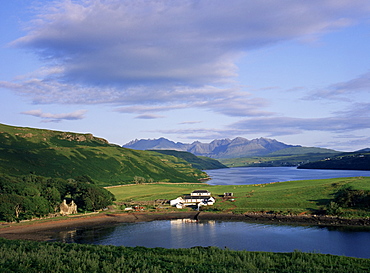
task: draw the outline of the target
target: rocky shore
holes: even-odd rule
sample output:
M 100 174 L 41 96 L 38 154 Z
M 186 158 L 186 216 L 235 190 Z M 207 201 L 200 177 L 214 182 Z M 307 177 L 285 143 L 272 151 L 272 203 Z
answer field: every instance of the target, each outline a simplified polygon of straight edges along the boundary
M 196 217 L 200 220 L 234 220 L 255 222 L 266 223 L 284 223 L 288 224 L 311 225 L 334 226 L 362 226 L 362 227 L 366 226 L 370 227 L 370 219 L 349 219 L 331 216 L 305 215 L 285 215 L 262 213 L 257 213 L 235 214 L 226 214 L 204 213 L 202 212 Z
M 77 229 L 83 229 L 100 227 L 124 223 L 130 223 L 159 220 L 184 219 L 207 220 L 218 220 L 245 221 L 259 223 L 294 224 L 299 225 L 343 226 L 360 227 L 370 227 L 370 219 L 346 219 L 338 217 L 334 217 L 310 215 L 282 215 L 263 213 L 251 213 L 243 214 L 221 213 L 199 212 L 192 212 L 151 213 L 140 212 L 116 214 L 101 214 L 89 216 L 85 216 L 71 217 L 67 219 L 56 219 L 45 221 L 33 221 L 22 223 L 17 223 L 11 224 L 3 223 L 0 227 L 0 237 L 8 239 L 34 240 L 37 241 L 50 241 L 56 233 Z

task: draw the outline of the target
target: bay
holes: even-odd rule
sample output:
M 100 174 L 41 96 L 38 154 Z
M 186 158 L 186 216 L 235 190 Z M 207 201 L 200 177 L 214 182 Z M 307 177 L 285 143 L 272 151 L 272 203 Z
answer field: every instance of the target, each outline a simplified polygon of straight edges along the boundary
M 214 185 L 240 185 L 259 184 L 275 182 L 280 182 L 298 180 L 325 179 L 331 178 L 348 177 L 370 176 L 370 171 L 344 170 L 331 170 L 309 169 L 298 169 L 295 167 L 238 167 L 234 168 L 227 168 L 211 170 L 205 170 L 211 179 L 207 184 Z
M 370 234 L 369 229 L 328 227 L 261 224 L 255 223 L 227 221 L 204 221 L 194 222 L 184 219 L 167 220 L 137 223 L 127 223 L 109 227 L 83 230 L 76 230 L 60 233 L 53 240 L 71 243 L 98 244 L 103 245 L 128 246 L 130 247 L 141 246 L 152 248 L 158 247 L 169 248 L 188 248 L 196 246 L 212 246 L 237 250 L 279 252 L 292 252 L 296 250 L 308 252 L 363 258 L 370 258 Z

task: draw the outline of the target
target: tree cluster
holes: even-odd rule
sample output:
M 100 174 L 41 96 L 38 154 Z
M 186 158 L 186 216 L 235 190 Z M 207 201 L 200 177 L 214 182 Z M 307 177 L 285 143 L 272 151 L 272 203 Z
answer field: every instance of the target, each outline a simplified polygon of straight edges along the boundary
M 80 176 L 74 179 L 48 178 L 32 174 L 19 177 L 11 176 L 0 174 L 0 220 L 7 221 L 18 221 L 38 217 L 42 217 L 57 213 L 59 209 L 59 206 L 63 199 L 70 198 L 76 203 L 79 211 L 92 211 L 101 209 L 111 204 L 114 200 L 114 195 L 108 191 L 95 185 L 89 176 Z
M 336 215 L 341 214 L 343 208 L 355 208 L 366 209 L 364 210 L 370 209 L 370 190 L 357 190 L 350 187 L 342 187 L 339 191 L 335 193 L 335 197 L 327 206 L 327 214 Z

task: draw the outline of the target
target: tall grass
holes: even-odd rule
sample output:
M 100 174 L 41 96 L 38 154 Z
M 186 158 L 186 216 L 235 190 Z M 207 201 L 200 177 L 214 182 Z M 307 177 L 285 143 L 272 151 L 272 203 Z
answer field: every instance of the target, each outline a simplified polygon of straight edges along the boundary
M 329 255 L 297 252 L 287 253 L 250 252 L 244 251 L 235 251 L 213 247 L 196 247 L 189 249 L 172 249 L 136 247 L 125 247 L 90 245 L 67 244 L 61 243 L 47 243 L 24 241 L 11 241 L 0 238 L 0 272 L 51 272 L 55 273 L 60 272 L 151 272 L 187 272 L 294 272 L 367 272 L 370 267 L 370 260 Z

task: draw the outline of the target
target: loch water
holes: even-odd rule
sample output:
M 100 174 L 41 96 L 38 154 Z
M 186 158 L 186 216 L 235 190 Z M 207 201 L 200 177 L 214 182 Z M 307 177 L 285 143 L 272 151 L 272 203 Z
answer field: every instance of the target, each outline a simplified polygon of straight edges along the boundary
M 236 250 L 282 252 L 292 252 L 296 250 L 302 251 L 362 258 L 370 258 L 370 228 L 360 228 L 288 225 L 282 224 L 265 224 L 236 221 L 202 221 L 196 222 L 184 219 L 169 220 L 135 223 L 125 223 L 96 228 L 64 231 L 55 235 L 52 241 L 59 241 L 73 243 L 95 244 L 123 246 L 135 246 L 173 248 L 188 248 L 196 246 L 212 246 Z M 295 180 L 318 179 L 341 177 L 347 177 L 370 176 L 370 171 L 311 170 L 297 169 L 292 167 L 274 167 L 270 168 L 231 168 L 206 171 L 213 178 L 208 183 L 214 185 L 232 185 L 255 184 Z
M 281 182 L 297 180 L 326 179 L 330 178 L 370 176 L 370 171 L 346 170 L 331 170 L 309 169 L 298 169 L 295 167 L 237 167 L 235 168 L 227 168 L 211 170 L 206 171 L 212 180 L 206 182 L 211 185 L 238 185 L 259 184 L 275 182 Z
M 125 246 L 141 246 L 153 248 L 157 247 L 170 248 L 188 248 L 196 246 L 212 246 L 237 250 L 279 252 L 292 252 L 297 250 L 305 252 L 339 255 L 362 258 L 370 258 L 370 229 L 308 226 L 300 226 L 252 223 L 239 221 L 205 221 L 194 222 L 188 219 L 178 219 L 136 223 L 126 223 L 108 227 L 82 230 L 75 230 L 60 232 L 53 240 L 74 243 Z

